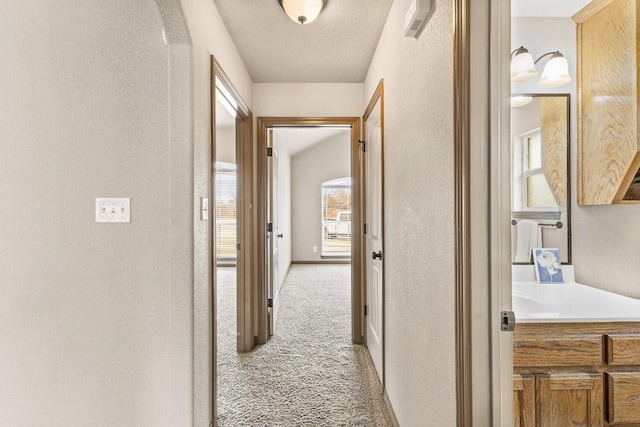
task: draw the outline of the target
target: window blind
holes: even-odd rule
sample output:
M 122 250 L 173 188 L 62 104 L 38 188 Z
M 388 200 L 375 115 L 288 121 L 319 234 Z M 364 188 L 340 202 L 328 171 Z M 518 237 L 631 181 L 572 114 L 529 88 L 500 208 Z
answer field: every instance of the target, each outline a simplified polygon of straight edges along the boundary
M 237 231 L 236 212 L 237 188 L 237 169 L 235 165 L 221 162 L 217 162 L 215 166 L 215 220 L 216 242 L 216 256 L 218 260 L 235 261 L 236 257 Z

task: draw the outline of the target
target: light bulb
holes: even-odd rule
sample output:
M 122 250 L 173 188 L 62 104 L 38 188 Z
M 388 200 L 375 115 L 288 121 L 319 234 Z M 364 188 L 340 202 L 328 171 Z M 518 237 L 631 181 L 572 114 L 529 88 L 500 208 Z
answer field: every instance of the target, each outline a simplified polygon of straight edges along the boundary
M 305 24 L 313 22 L 318 17 L 324 6 L 324 0 L 281 0 L 281 5 L 288 16 L 295 22 L 301 24 Z

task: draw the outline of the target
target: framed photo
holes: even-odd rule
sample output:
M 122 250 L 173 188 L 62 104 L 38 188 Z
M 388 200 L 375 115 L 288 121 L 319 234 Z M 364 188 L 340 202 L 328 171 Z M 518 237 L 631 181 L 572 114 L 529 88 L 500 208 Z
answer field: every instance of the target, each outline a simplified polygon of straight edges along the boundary
M 533 254 L 536 276 L 538 283 L 564 283 L 560 258 L 560 250 L 557 248 L 533 248 Z

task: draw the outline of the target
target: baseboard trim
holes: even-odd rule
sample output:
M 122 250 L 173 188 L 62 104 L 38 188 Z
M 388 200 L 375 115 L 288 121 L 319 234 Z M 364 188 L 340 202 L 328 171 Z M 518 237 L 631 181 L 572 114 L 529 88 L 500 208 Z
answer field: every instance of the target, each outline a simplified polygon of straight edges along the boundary
M 328 259 L 330 260 L 318 261 L 292 261 L 291 264 L 299 264 L 297 265 L 304 264 L 316 264 L 314 265 L 321 264 L 351 264 L 351 260 L 336 260 Z
M 278 288 L 278 296 L 280 291 L 287 279 L 288 275 L 289 274 L 292 262 L 291 261 L 287 267 L 286 271 L 284 274 L 284 278 Z
M 384 394 L 384 401 L 391 419 L 393 427 L 400 427 L 400 425 L 398 421 L 394 411 L 387 393 L 385 389 Z

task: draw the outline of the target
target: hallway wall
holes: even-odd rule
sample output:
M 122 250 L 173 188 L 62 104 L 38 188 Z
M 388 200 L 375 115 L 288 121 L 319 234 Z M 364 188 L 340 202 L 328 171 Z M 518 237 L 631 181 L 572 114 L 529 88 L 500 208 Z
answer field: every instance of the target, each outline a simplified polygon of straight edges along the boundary
M 248 106 L 252 108 L 252 80 L 237 50 L 226 29 L 213 1 L 209 0 L 180 0 L 182 5 L 189 30 L 192 44 L 193 90 L 194 191 L 193 217 L 194 231 L 194 298 L 193 302 L 194 336 L 194 426 L 208 426 L 212 416 L 212 375 L 211 320 L 210 288 L 211 278 L 211 261 L 210 222 L 200 220 L 200 201 L 202 197 L 209 197 L 211 177 L 210 147 L 211 141 L 210 104 L 211 74 L 210 65 L 213 54 Z
M 423 425 L 427 419 L 430 426 L 456 426 L 455 353 L 455 272 L 453 119 L 452 64 L 452 2 L 432 2 L 434 10 L 418 40 L 403 37 L 403 22 L 410 0 L 395 0 L 365 82 L 364 105 L 368 103 L 380 79 L 384 78 L 385 124 L 384 142 L 385 200 L 385 288 L 386 390 L 401 426 Z
M 359 83 L 324 83 L 320 84 L 308 83 L 259 83 L 253 85 L 254 107 L 254 117 L 361 117 L 363 112 L 362 101 L 364 85 Z
M 0 195 L 4 199 L 0 222 L 0 424 L 13 426 L 126 425 L 176 426 L 193 424 L 192 388 L 193 380 L 192 350 L 191 223 L 188 219 L 192 194 L 189 48 L 186 33 L 178 44 L 164 45 L 163 24 L 156 1 L 41 1 L 5 2 L 0 17 L 0 57 L 4 66 L 0 68 Z M 131 197 L 130 224 L 95 224 L 95 197 Z M 184 23 L 178 9 L 167 38 L 174 42 Z M 166 7 L 172 1 L 160 0 Z

